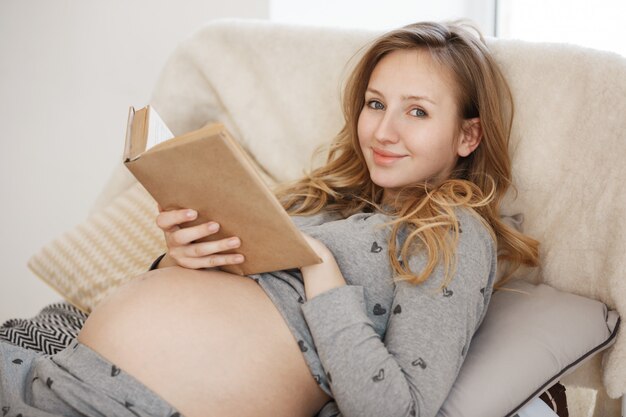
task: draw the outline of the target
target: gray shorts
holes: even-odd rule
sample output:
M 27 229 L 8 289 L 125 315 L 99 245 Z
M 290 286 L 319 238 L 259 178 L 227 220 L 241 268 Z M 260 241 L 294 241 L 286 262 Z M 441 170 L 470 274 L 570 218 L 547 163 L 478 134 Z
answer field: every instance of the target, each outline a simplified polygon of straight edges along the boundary
M 9 417 L 92 416 L 150 416 L 177 417 L 182 416 L 174 408 L 137 380 L 120 369 L 86 346 L 74 341 L 64 350 L 54 355 L 46 355 L 0 341 L 0 416 Z

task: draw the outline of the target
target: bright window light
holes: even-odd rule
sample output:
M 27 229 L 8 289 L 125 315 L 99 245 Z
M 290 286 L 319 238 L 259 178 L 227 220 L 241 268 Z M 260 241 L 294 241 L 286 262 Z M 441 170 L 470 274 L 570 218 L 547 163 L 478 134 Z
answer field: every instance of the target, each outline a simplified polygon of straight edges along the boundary
M 468 19 L 475 23 L 485 35 L 493 35 L 495 0 L 440 0 L 436 1 L 416 0 L 315 0 L 270 0 L 270 20 L 279 22 L 320 26 L 326 26 L 367 29 L 384 31 L 417 21 L 432 20 L 438 21 L 445 20 Z
M 496 32 L 499 37 L 521 39 L 530 41 L 571 43 L 588 47 L 616 52 L 626 57 L 626 2 L 618 0 L 497 0 L 497 25 Z

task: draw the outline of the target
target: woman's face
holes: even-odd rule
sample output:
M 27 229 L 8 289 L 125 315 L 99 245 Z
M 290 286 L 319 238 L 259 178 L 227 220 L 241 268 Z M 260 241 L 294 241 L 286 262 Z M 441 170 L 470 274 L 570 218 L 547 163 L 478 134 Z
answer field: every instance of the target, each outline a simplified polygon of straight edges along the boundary
M 365 103 L 358 119 L 358 136 L 361 149 L 366 161 L 372 181 L 385 189 L 386 199 L 401 187 L 429 180 L 435 182 L 448 178 L 459 156 L 465 156 L 469 154 L 463 146 L 463 135 L 451 73 L 433 60 L 427 51 L 417 50 L 397 50 L 383 57 L 372 72 L 365 95 Z

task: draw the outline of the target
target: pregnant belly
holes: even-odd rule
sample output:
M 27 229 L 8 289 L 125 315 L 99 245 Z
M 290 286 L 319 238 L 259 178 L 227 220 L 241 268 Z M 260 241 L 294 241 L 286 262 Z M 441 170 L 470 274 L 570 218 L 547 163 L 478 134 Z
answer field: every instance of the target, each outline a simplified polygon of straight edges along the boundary
M 179 268 L 166 268 L 145 274 L 127 284 L 99 304 L 89 317 L 79 335 L 78 339 L 154 391 L 187 417 L 204 416 L 313 416 L 329 398 L 316 384 L 292 335 L 282 317 L 260 286 L 248 278 L 217 271 L 195 271 Z

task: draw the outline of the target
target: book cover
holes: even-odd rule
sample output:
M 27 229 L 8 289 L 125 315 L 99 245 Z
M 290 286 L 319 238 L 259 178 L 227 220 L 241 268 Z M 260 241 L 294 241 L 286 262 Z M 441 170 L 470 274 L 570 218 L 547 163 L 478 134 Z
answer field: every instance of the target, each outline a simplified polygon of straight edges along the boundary
M 149 106 L 137 110 L 130 108 L 124 155 L 124 164 L 164 210 L 190 208 L 199 212 L 196 219 L 180 226 L 185 227 L 213 221 L 220 223 L 220 231 L 199 241 L 217 240 L 238 235 L 241 241 L 241 247 L 221 253 L 242 253 L 246 260 L 241 264 L 222 266 L 222 270 L 241 275 L 245 275 L 300 267 L 321 262 L 314 250 L 308 245 L 291 219 L 254 167 L 244 149 L 232 137 L 221 123 L 210 124 L 197 130 L 178 136 L 172 134 L 153 108 Z

